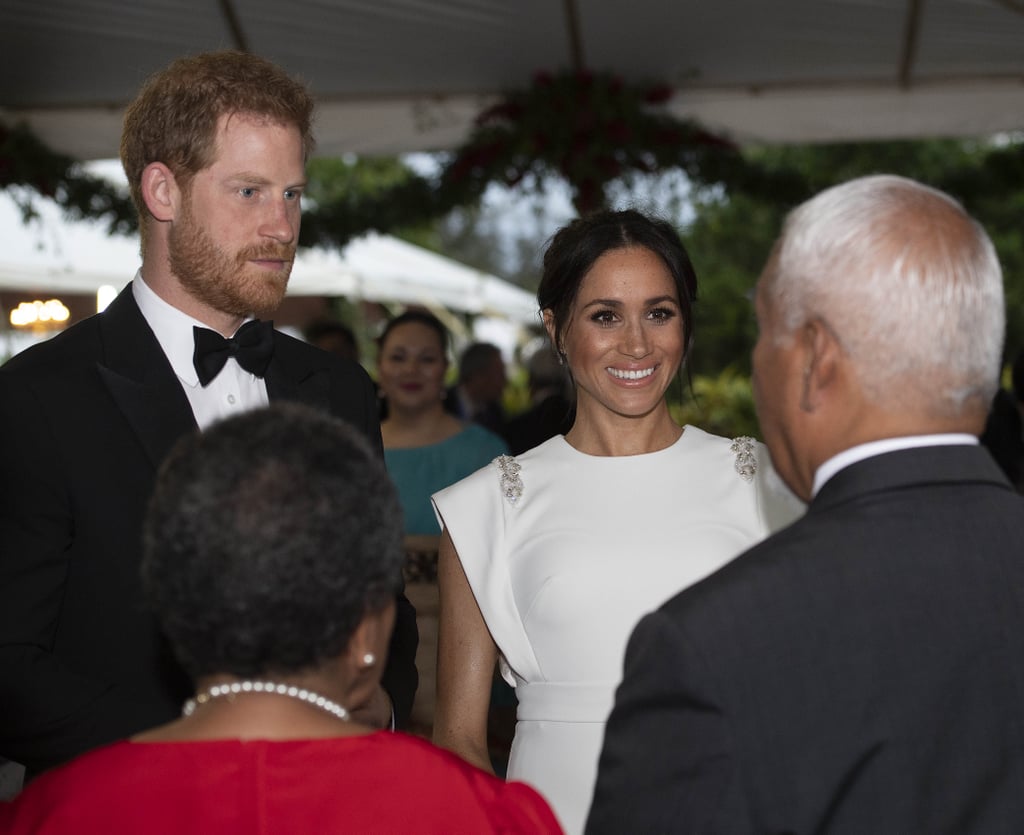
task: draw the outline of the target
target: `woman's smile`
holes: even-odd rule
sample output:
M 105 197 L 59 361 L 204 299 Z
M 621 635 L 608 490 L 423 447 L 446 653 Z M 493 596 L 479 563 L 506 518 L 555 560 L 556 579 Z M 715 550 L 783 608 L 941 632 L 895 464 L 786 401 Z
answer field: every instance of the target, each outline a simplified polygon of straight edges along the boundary
M 649 366 L 642 369 L 621 369 L 613 367 L 606 368 L 609 374 L 615 378 L 622 381 L 633 382 L 645 380 L 652 376 L 657 366 Z

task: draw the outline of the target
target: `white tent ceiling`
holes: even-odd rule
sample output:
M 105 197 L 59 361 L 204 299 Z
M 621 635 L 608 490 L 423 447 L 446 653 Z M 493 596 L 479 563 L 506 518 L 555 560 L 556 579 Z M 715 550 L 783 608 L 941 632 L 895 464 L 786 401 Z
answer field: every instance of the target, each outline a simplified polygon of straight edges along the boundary
M 342 252 L 314 249 L 302 250 L 296 259 L 288 289 L 288 296 L 336 296 L 382 302 L 400 302 L 500 318 L 524 325 L 539 324 L 535 296 L 501 279 L 390 236 L 372 235 L 350 242 Z M 23 226 L 19 210 L 10 196 L 0 192 L 0 288 L 47 294 L 94 293 L 104 284 L 120 289 L 134 276 L 139 264 L 138 238 L 108 235 L 103 225 L 95 222 L 67 222 L 53 203 L 35 201 L 39 217 Z
M 322 105 L 318 125 L 321 153 L 416 151 L 451 147 L 461 141 L 475 114 L 501 91 L 524 88 L 537 71 L 584 67 L 616 73 L 628 80 L 660 80 L 675 87 L 669 109 L 743 142 L 980 135 L 1024 128 L 1024 0 L 505 0 L 44 0 L 5 0 L 0 6 L 0 120 L 27 120 L 50 145 L 83 159 L 115 157 L 123 108 L 145 76 L 181 54 L 239 45 L 275 60 L 308 80 Z

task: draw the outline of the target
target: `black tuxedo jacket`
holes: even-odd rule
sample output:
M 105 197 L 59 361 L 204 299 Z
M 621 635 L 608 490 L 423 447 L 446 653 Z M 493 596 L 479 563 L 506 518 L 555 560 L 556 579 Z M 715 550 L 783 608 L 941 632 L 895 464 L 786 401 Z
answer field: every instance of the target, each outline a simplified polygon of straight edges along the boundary
M 944 446 L 888 453 L 853 464 L 827 481 L 805 516 L 641 620 L 628 645 L 624 676 L 606 732 L 587 833 L 775 833 L 837 835 L 919 835 L 1024 833 L 1024 503 L 980 447 Z
M 177 439 L 197 428 L 187 397 L 134 300 L 130 285 L 105 311 L 14 357 L 0 369 L 0 718 L 0 754 L 25 764 L 31 774 L 91 748 L 174 718 L 191 687 L 170 654 L 140 596 L 141 525 L 158 465 Z M 277 332 L 274 355 L 265 376 L 269 399 L 302 402 L 352 422 L 381 450 L 376 398 L 372 383 L 361 368 Z M 415 612 L 402 595 L 385 680 L 400 720 L 408 716 L 417 682 Z

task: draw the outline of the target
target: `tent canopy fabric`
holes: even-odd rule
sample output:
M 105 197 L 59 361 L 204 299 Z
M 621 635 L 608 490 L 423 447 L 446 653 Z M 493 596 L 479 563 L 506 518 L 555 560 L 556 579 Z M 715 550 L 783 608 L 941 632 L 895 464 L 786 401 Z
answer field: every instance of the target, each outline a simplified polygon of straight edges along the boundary
M 583 68 L 620 75 L 627 81 L 657 81 L 674 87 L 668 110 L 742 142 L 816 141 L 935 136 L 976 136 L 1024 128 L 1024 0 L 592 0 L 288 0 L 177 0 L 5 0 L 0 6 L 0 50 L 6 67 L 0 75 L 0 120 L 27 121 L 48 144 L 83 160 L 116 156 L 123 109 L 146 76 L 180 55 L 224 47 L 243 47 L 276 61 L 307 80 L 322 104 L 317 125 L 320 154 L 391 153 L 451 148 L 462 141 L 476 114 L 502 92 L 525 88 L 536 72 Z
M 316 249 L 301 250 L 296 258 L 288 290 L 288 296 L 340 296 L 371 301 L 441 306 L 453 311 L 501 318 L 527 326 L 539 323 L 536 300 L 533 294 L 508 282 L 393 237 L 376 234 L 352 241 L 343 251 Z M 102 224 L 86 221 L 66 222 L 57 206 L 47 201 L 34 201 L 39 217 L 24 225 L 21 212 L 10 195 L 0 192 L 0 289 L 16 289 L 58 295 L 62 293 L 94 293 L 104 284 L 121 289 L 134 275 L 140 263 L 138 238 L 108 235 Z

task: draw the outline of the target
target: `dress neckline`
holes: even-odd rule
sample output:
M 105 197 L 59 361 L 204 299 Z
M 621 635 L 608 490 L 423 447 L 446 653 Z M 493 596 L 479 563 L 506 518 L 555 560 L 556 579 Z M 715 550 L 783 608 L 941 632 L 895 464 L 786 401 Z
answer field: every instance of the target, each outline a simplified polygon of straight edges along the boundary
M 550 444 L 563 450 L 564 454 L 583 460 L 604 461 L 635 461 L 649 459 L 659 456 L 671 454 L 689 441 L 686 440 L 701 430 L 687 424 L 681 427 L 682 431 L 679 437 L 670 445 L 661 449 L 649 452 L 630 455 L 596 455 L 580 451 L 569 443 L 563 435 L 555 436 L 542 446 Z

